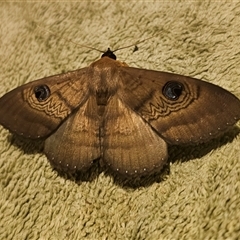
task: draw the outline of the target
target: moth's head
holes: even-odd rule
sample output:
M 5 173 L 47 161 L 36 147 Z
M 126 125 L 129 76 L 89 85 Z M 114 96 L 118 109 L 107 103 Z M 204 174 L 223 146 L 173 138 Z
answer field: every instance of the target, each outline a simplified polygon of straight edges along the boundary
M 109 50 L 111 49 L 109 47 L 108 50 L 102 54 L 101 58 L 106 57 L 108 57 L 112 59 L 116 60 L 116 55 L 112 52 L 114 51 Z

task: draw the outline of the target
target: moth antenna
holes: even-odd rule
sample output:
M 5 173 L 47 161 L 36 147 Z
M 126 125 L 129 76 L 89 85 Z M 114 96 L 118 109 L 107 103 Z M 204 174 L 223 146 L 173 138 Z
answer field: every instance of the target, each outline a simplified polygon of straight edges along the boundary
M 155 37 L 156 36 L 151 36 L 151 37 L 143 39 L 144 40 L 140 40 L 132 44 L 122 47 L 119 48 L 112 51 L 111 51 L 109 47 L 107 51 L 103 51 L 98 49 L 97 48 L 82 44 L 77 43 L 70 39 L 66 37 L 61 37 L 61 38 L 78 46 L 83 47 L 97 51 L 105 54 L 106 53 L 110 52 L 112 53 L 117 51 L 120 50 L 128 48 L 134 46 L 134 48 L 133 52 L 134 52 L 138 50 L 138 46 L 137 45 L 143 42 Z M 53 32 L 49 30 L 47 30 L 41 27 L 40 25 L 36 24 L 38 28 L 42 31 L 47 32 L 45 33 L 49 33 L 57 37 L 57 36 L 58 35 Z
M 70 39 L 66 37 L 60 37 L 63 39 L 74 44 L 78 46 L 83 47 L 90 49 L 95 50 L 99 52 L 104 53 L 105 51 L 100 50 L 96 48 L 86 45 L 77 43 Z M 57 36 L 58 35 L 53 32 L 49 30 L 44 29 L 40 26 L 37 24 L 37 27 L 41 29 L 41 31 L 43 31 L 47 33 L 49 33 L 55 36 L 56 38 Z
M 156 36 L 151 36 L 151 37 L 143 39 L 144 40 L 140 40 L 132 44 L 122 47 L 119 48 L 112 51 L 112 52 L 116 52 L 116 51 L 120 50 L 134 46 L 134 48 L 133 52 L 134 52 L 138 50 L 138 46 L 137 45 L 143 42 L 155 37 Z

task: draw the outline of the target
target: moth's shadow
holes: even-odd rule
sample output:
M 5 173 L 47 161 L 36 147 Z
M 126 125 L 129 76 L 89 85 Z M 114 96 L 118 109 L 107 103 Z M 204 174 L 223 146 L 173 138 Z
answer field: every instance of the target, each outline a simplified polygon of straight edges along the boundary
M 240 132 L 240 128 L 236 127 L 238 126 L 233 126 L 230 131 L 229 131 L 222 135 L 207 142 L 196 145 L 170 146 L 169 147 L 169 159 L 172 163 L 177 162 L 179 161 L 184 162 L 196 159 L 196 158 L 200 158 L 204 156 L 210 152 L 214 149 L 220 148 L 222 146 L 228 143 L 231 143 L 234 139 Z
M 175 146 L 169 146 L 168 150 L 169 152 L 169 156 L 168 163 L 163 167 L 162 171 L 153 174 L 140 177 L 128 177 L 120 175 L 104 166 L 100 166 L 99 161 L 97 161 L 93 164 L 91 168 L 84 172 L 78 172 L 74 174 L 70 174 L 62 172 L 58 170 L 57 171 L 60 176 L 74 181 L 78 184 L 81 184 L 83 182 L 90 182 L 97 178 L 99 174 L 103 172 L 114 179 L 114 183 L 118 185 L 123 188 L 131 188 L 146 187 L 152 185 L 153 183 L 160 182 L 167 178 L 171 173 L 169 165 L 170 162 L 174 163 L 179 161 L 182 162 L 189 161 L 198 158 L 200 158 L 207 154 L 214 149 L 216 149 L 227 143 L 232 142 L 235 137 L 240 133 L 240 128 L 234 126 L 231 131 L 227 132 L 223 136 L 214 139 L 205 143 L 197 145 Z M 22 149 L 25 154 L 31 154 L 42 153 L 44 145 L 44 140 L 31 140 L 15 135 L 8 135 L 8 141 L 12 144 Z
M 22 150 L 24 154 L 33 154 L 40 153 L 43 151 L 44 145 L 44 140 L 33 140 L 22 137 L 18 135 L 13 134 L 9 134 L 8 137 L 8 143 L 9 141 L 12 145 L 17 147 Z

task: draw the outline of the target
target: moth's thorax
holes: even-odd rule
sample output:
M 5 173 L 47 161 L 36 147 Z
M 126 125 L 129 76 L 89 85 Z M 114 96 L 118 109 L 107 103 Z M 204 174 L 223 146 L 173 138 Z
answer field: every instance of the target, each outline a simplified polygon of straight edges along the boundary
M 97 104 L 100 105 L 107 105 L 108 99 L 115 94 L 118 88 L 119 82 L 118 75 L 119 77 L 119 71 L 120 67 L 125 66 L 127 65 L 118 61 L 114 60 L 108 57 L 103 57 L 90 65 L 89 70 L 89 76 L 91 80 L 90 90 L 92 94 L 96 95 Z

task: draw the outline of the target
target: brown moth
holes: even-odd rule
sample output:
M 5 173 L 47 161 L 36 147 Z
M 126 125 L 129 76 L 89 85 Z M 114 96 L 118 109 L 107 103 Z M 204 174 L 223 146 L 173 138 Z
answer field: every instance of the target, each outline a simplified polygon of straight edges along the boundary
M 98 61 L 94 62 L 88 67 L 62 74 L 43 78 L 21 86 L 11 91 L 0 98 L 0 124 L 12 132 L 27 138 L 34 139 L 45 138 L 44 152 L 53 166 L 64 171 L 72 173 L 88 169 L 92 164 L 94 160 L 99 159 L 113 170 L 125 175 L 142 175 L 160 170 L 166 162 L 168 157 L 167 144 L 178 144 L 199 143 L 207 141 L 220 135 L 240 119 L 240 100 L 232 94 L 220 87 L 197 79 L 170 73 L 134 68 L 116 60 L 116 57 L 109 48 Z

